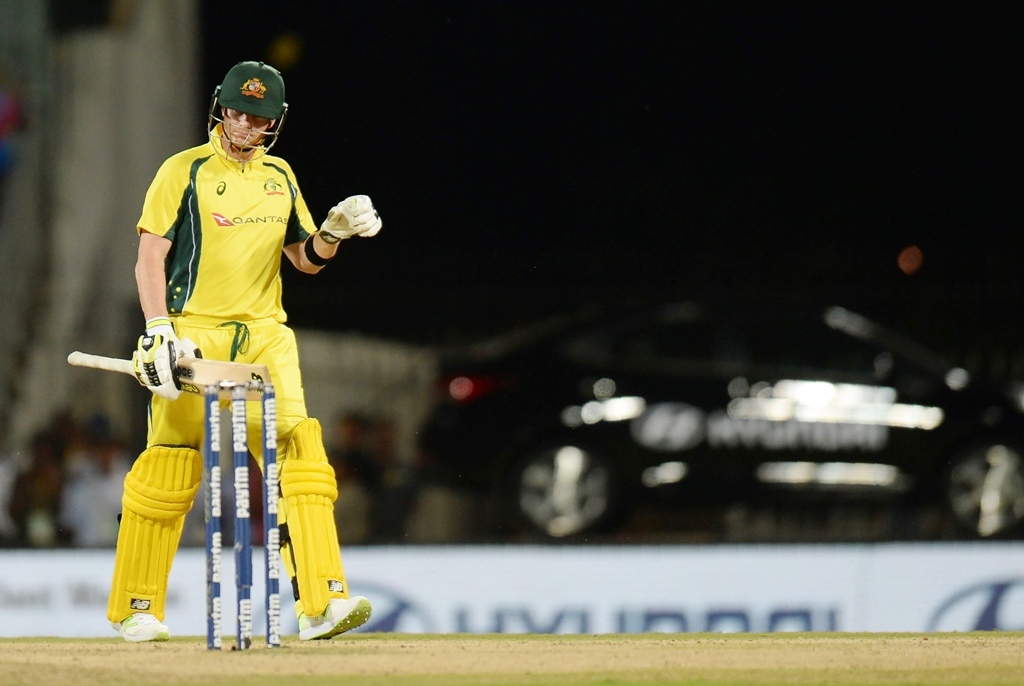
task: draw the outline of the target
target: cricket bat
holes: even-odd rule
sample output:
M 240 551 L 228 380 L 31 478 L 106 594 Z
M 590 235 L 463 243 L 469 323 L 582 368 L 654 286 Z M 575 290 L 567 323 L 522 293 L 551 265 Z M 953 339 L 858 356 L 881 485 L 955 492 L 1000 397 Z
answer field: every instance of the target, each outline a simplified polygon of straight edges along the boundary
M 254 381 L 263 384 L 271 382 L 268 366 L 263 365 L 240 363 L 189 357 L 181 357 L 176 362 L 175 374 L 183 392 L 203 395 L 207 386 L 222 384 L 247 385 Z M 74 366 L 91 368 L 122 373 L 135 377 L 132 360 L 102 356 L 75 351 L 68 355 L 68 363 Z M 261 398 L 261 391 L 251 388 L 246 396 L 252 401 Z

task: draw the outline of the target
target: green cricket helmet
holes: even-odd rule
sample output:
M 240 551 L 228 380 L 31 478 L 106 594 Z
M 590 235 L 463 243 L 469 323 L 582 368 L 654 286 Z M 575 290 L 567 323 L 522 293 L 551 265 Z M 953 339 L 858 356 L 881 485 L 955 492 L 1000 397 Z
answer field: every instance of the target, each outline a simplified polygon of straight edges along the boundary
M 287 114 L 288 106 L 285 100 L 285 87 L 283 77 L 279 71 L 266 63 L 254 61 L 244 61 L 236 64 L 228 71 L 220 85 L 216 87 L 211 99 L 208 122 L 208 132 L 213 136 L 216 123 L 224 124 L 220 108 L 229 108 L 246 114 L 276 120 L 259 142 L 266 152 L 276 141 Z
M 286 109 L 284 80 L 278 70 L 262 62 L 246 61 L 237 64 L 229 70 L 219 88 L 218 98 L 220 105 L 245 113 L 269 119 L 279 119 Z

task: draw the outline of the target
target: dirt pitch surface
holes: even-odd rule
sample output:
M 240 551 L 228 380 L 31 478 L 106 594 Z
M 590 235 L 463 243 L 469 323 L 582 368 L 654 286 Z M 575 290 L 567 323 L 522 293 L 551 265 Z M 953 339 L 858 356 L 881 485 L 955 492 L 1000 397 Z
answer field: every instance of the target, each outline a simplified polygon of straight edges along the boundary
M 39 639 L 0 639 L 0 682 L 5 686 L 120 686 L 210 685 L 223 686 L 281 686 L 292 684 L 363 686 L 371 683 L 391 686 L 482 684 L 679 684 L 683 685 L 868 684 L 968 684 L 972 686 L 1024 684 L 1024 632 L 955 634 L 653 634 L 617 636 L 363 634 L 344 637 L 328 642 L 300 643 L 292 638 L 280 650 L 259 646 L 248 652 L 207 652 L 204 638 L 178 638 L 166 643 L 130 644 L 107 640 Z

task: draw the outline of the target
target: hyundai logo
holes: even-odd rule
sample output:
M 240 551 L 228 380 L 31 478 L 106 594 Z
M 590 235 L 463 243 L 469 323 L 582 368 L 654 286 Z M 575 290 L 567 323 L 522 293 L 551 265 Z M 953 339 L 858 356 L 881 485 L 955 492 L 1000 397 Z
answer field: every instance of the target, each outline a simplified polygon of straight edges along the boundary
M 927 631 L 993 631 L 997 630 L 1016 631 L 1024 630 L 1024 577 L 1005 580 L 985 582 L 971 586 L 954 594 L 942 603 L 930 619 L 927 627 Z
M 379 585 L 357 582 L 351 586 L 358 589 L 371 600 L 373 610 L 370 620 L 358 630 L 362 632 L 392 632 L 415 633 L 431 633 L 436 631 L 435 623 L 428 611 L 413 600 L 402 595 L 393 588 Z

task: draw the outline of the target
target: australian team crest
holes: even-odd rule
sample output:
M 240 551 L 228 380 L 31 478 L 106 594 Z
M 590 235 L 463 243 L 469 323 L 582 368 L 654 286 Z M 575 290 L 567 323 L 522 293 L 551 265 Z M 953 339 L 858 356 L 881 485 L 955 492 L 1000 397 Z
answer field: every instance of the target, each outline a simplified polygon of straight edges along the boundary
M 263 99 L 267 89 L 266 87 L 259 78 L 250 78 L 241 85 L 241 94 L 248 97 L 254 97 L 258 99 Z
M 277 183 L 275 179 L 270 178 L 265 181 L 264 190 L 267 195 L 282 195 L 284 194 L 281 186 Z

